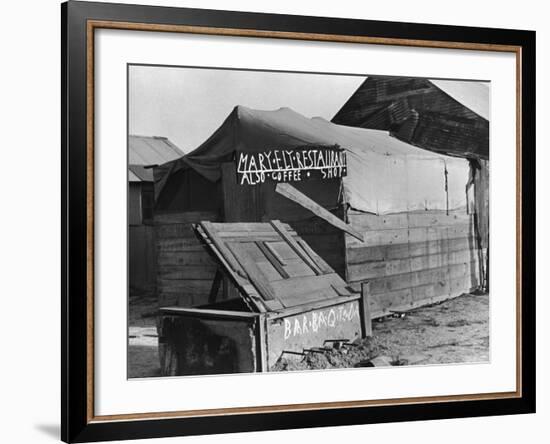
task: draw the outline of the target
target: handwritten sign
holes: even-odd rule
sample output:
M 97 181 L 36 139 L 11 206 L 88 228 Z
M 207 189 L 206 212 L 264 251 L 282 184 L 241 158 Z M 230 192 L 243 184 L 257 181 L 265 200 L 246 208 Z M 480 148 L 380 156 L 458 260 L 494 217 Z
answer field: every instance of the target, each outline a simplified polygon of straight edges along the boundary
M 291 318 L 284 318 L 284 339 L 286 340 L 292 337 L 301 336 L 312 332 L 315 333 L 322 329 L 328 330 L 335 329 L 340 325 L 354 320 L 359 318 L 359 306 L 355 303 L 351 303 L 327 309 L 307 313 Z
M 289 150 L 276 149 L 259 152 L 237 152 L 236 160 L 238 181 L 242 185 L 257 185 L 269 180 L 276 182 L 297 182 L 309 179 L 328 179 L 344 177 L 347 173 L 347 163 L 345 151 L 338 147 L 309 147 Z

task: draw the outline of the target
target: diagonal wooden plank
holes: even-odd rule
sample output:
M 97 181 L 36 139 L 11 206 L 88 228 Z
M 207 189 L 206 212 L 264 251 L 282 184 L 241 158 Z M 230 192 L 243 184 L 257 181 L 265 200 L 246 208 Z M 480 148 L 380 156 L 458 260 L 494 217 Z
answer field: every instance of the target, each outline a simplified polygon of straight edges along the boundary
M 334 271 L 320 256 L 315 253 L 307 243 L 301 238 L 298 242 L 299 244 L 313 261 L 314 261 L 321 271 L 326 274 L 330 273 L 334 273 Z
M 222 273 L 218 267 L 218 270 L 217 270 L 214 278 L 209 296 L 208 303 L 211 304 L 215 303 L 217 298 L 218 293 L 223 279 L 223 277 Z
M 287 263 L 286 262 L 273 246 L 270 242 L 265 242 L 264 240 L 263 244 L 271 253 L 278 261 L 282 266 L 287 265 Z
M 200 222 L 199 226 L 204 233 L 197 229 L 196 231 L 203 239 L 205 243 L 210 249 L 214 255 L 222 265 L 224 269 L 239 290 L 244 300 L 251 308 L 261 312 L 266 312 L 266 308 L 271 309 L 263 300 L 242 270 L 232 254 L 219 239 L 217 243 L 222 245 L 225 254 L 222 253 L 215 243 L 216 237 L 211 227 L 208 227 L 209 222 Z M 213 238 L 208 234 L 208 230 L 212 233 Z M 233 265 L 228 261 L 232 259 Z M 236 270 L 241 270 L 239 275 Z M 204 224 L 208 224 L 205 229 Z
M 305 253 L 301 247 L 296 241 L 285 229 L 281 222 L 277 220 L 270 221 L 270 223 L 280 235 L 290 246 L 296 253 L 317 275 L 321 275 L 323 273 L 314 261 Z
M 208 237 L 224 257 L 234 271 L 236 273 L 242 277 L 246 277 L 246 274 L 234 257 L 231 251 L 227 247 L 224 241 L 220 239 L 215 230 L 212 223 L 207 221 L 202 221 L 200 225 L 207 235 Z
M 357 231 L 350 225 L 346 223 L 308 197 L 304 194 L 288 183 L 278 183 L 276 187 L 276 192 L 297 203 L 310 211 L 315 215 L 323 219 L 335 227 L 344 231 L 363 242 L 364 238 L 363 234 Z
M 272 249 L 268 248 L 268 244 L 260 241 L 256 241 L 255 243 L 265 256 L 271 264 L 277 271 L 281 276 L 283 278 L 289 278 L 289 274 L 287 272 L 283 267 L 281 262 L 282 260 L 275 256 Z

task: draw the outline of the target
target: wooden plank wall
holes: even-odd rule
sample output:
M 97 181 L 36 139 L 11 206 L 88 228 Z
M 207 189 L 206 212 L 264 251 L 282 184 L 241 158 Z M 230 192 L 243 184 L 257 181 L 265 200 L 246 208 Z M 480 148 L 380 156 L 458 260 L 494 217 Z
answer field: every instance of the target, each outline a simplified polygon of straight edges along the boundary
M 153 294 L 155 290 L 156 276 L 156 259 L 154 233 L 154 227 L 150 225 L 129 225 L 129 258 L 128 262 L 129 276 L 129 287 L 130 295 L 145 294 L 143 293 Z
M 192 225 L 201 221 L 219 221 L 219 215 L 214 212 L 186 212 L 182 213 L 159 214 L 155 216 L 156 247 L 157 257 L 157 291 L 159 306 L 176 306 L 189 307 L 207 304 L 212 285 L 217 267 L 213 259 L 201 244 L 194 232 Z
M 366 233 L 364 244 L 346 233 L 346 272 L 347 280 L 354 289 L 360 291 L 360 282 L 371 281 L 371 311 L 374 317 L 388 314 L 393 310 L 398 311 L 405 310 L 454 297 L 471 290 L 479 285 L 479 253 L 474 236 L 473 217 L 464 211 L 455 211 L 448 214 L 440 211 L 428 211 L 379 216 L 357 212 L 350 210 L 348 214 L 349 223 L 357 230 Z

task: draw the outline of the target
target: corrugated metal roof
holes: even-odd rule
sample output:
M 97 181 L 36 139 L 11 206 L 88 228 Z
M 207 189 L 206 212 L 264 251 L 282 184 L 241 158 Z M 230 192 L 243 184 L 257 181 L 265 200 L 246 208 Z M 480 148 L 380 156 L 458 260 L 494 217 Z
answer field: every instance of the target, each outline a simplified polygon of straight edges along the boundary
M 153 167 L 148 168 L 141 165 L 129 165 L 129 182 L 136 182 L 140 181 L 147 182 L 154 182 L 153 173 Z
M 489 83 L 485 82 L 469 81 L 441 80 L 430 80 L 435 86 L 469 109 L 483 118 L 489 121 L 490 113 L 490 88 Z
M 164 137 L 156 137 L 129 135 L 129 164 L 147 166 L 156 165 L 160 165 L 181 157 L 185 154 L 175 145 L 171 141 Z
M 131 182 L 140 182 L 142 181 L 136 174 L 132 172 L 132 171 L 130 166 L 128 173 L 128 181 Z

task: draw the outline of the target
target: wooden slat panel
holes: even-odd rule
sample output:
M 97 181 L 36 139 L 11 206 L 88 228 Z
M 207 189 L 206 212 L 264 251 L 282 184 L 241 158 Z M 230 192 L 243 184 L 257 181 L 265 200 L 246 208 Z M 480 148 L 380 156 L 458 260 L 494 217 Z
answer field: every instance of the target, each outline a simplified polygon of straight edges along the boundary
M 450 226 L 458 224 L 467 224 L 471 222 L 472 215 L 467 214 L 465 210 L 450 211 L 449 215 L 442 211 L 430 211 L 402 213 L 387 215 L 377 215 L 365 213 L 360 213 L 348 212 L 348 219 L 350 224 L 357 230 L 362 232 L 367 231 L 375 231 L 391 229 L 428 227 L 441 226 Z
M 260 312 L 266 312 L 266 304 L 249 281 L 247 275 L 235 258 L 233 254 L 222 241 L 216 238 L 212 225 L 206 222 L 197 226 L 197 232 L 209 247 L 221 265 L 239 290 L 241 295 L 246 303 L 251 307 Z M 221 251 L 216 245 L 222 245 Z
M 211 280 L 193 280 L 189 279 L 183 280 L 169 280 L 163 279 L 158 281 L 158 289 L 161 293 L 166 292 L 178 292 L 184 295 L 197 296 L 203 296 L 208 297 L 212 284 Z
M 210 240 L 219 252 L 220 252 L 231 267 L 233 271 L 243 277 L 245 277 L 246 273 L 241 266 L 232 253 L 228 248 L 226 244 L 217 237 L 217 233 L 213 226 L 210 222 L 204 222 L 200 224 L 200 225 Z
M 421 242 L 442 239 L 446 239 L 470 236 L 473 234 L 473 227 L 469 224 L 459 224 L 447 227 L 437 227 L 415 228 L 409 229 L 409 242 Z
M 265 277 L 268 282 L 273 280 L 277 280 L 283 278 L 288 274 L 283 270 L 279 271 L 272 263 L 264 259 L 260 261 L 253 261 L 257 266 Z M 283 274 L 281 274 L 284 273 L 284 277 Z
M 412 302 L 420 301 L 425 300 L 431 298 L 439 297 L 444 295 L 449 296 L 451 295 L 450 281 L 447 280 L 443 282 L 431 283 L 415 287 L 412 288 Z
M 166 224 L 181 224 L 196 223 L 202 221 L 211 221 L 213 222 L 219 220 L 219 214 L 215 212 L 210 212 L 198 211 L 196 212 L 168 213 L 162 214 L 155 214 L 154 219 L 155 224 L 163 225 Z
M 348 279 L 351 281 L 387 276 L 440 267 L 451 264 L 468 263 L 478 260 L 476 250 L 464 250 L 456 252 L 452 252 L 421 256 L 417 256 L 404 259 L 381 261 L 367 262 L 359 264 L 352 264 L 348 265 Z
M 218 267 L 214 264 L 211 266 L 179 266 L 163 267 L 158 274 L 159 279 L 176 280 L 196 279 L 201 280 L 212 280 Z
M 173 253 L 205 251 L 205 249 L 198 239 L 194 238 L 173 238 L 171 239 L 161 239 L 157 240 L 157 249 L 159 253 L 166 253 L 175 252 Z
M 251 282 L 258 291 L 264 300 L 275 300 L 274 291 L 264 273 L 259 268 L 256 263 L 251 257 L 248 249 L 245 248 L 244 244 L 238 243 L 228 243 L 227 246 L 234 255 L 236 259 L 240 264 Z M 252 242 L 251 245 L 256 246 Z
M 204 294 L 196 295 L 187 293 L 183 293 L 179 291 L 169 291 L 165 290 L 161 292 L 159 290 L 158 300 L 159 298 L 159 307 L 177 306 L 186 307 L 190 307 L 204 305 L 208 303 L 208 295 Z
M 422 256 L 447 252 L 451 252 L 472 249 L 475 244 L 475 240 L 471 237 L 463 237 L 451 239 L 441 239 L 433 241 L 407 243 L 391 245 L 369 246 L 370 247 L 359 246 L 356 248 L 348 248 L 347 255 L 348 264 L 358 264 L 366 262 L 375 261 L 399 259 L 404 259 L 409 257 Z
M 269 247 L 269 243 L 261 242 L 255 242 L 258 247 L 269 261 L 271 263 L 272 267 L 276 269 L 280 276 L 278 277 L 286 278 L 290 277 L 286 270 L 284 269 L 283 265 L 287 265 L 286 264 L 283 259 L 279 256 L 277 252 Z
M 158 269 L 163 270 L 165 266 L 172 267 L 178 266 L 180 267 L 189 266 L 197 266 L 201 265 L 206 266 L 213 266 L 214 262 L 211 256 L 205 251 L 198 251 L 196 252 L 184 252 L 180 253 L 174 252 L 158 254 Z
M 271 232 L 261 231 L 228 231 L 224 230 L 217 233 L 221 239 L 228 239 L 235 240 L 240 239 L 244 240 L 253 241 L 260 237 L 267 240 L 274 241 L 280 240 L 280 236 L 276 233 L 272 231 Z
M 424 242 L 436 240 L 464 237 L 470 236 L 473 232 L 470 224 L 458 224 L 453 226 L 439 227 L 407 228 L 372 231 L 365 232 L 365 238 L 364 242 L 360 242 L 356 239 L 350 236 L 346 235 L 346 244 L 348 248 L 370 246 L 398 244 L 418 242 Z
M 155 232 L 157 239 L 168 239 L 179 238 L 177 239 L 185 238 L 189 238 L 196 239 L 192 224 L 169 224 L 167 225 L 155 225 Z
M 222 223 L 212 223 L 213 227 L 220 236 L 228 232 L 243 233 L 255 232 L 272 234 L 276 233 L 276 232 L 271 225 L 264 222 L 241 222 L 237 223 L 227 222 Z M 288 223 L 283 223 L 283 225 L 287 231 L 294 231 Z
M 412 302 L 412 289 L 409 288 L 402 289 L 393 291 L 389 291 L 382 294 L 370 294 L 370 312 L 377 317 L 386 314 L 388 314 L 393 310 L 404 307 L 410 307 Z
M 374 318 L 389 314 L 392 310 L 409 310 L 424 305 L 441 301 L 459 296 L 463 293 L 467 292 L 476 287 L 475 276 L 471 275 L 452 279 L 448 282 L 444 283 L 433 283 L 375 295 L 371 295 L 370 308 Z
M 295 252 L 305 263 L 309 265 L 316 274 L 322 274 L 322 272 L 314 262 L 303 250 L 302 248 L 285 228 L 281 222 L 277 220 L 273 220 L 275 221 L 271 221 L 271 224 L 280 235 L 291 247 Z
M 321 288 L 316 290 L 300 294 L 298 298 L 296 295 L 285 297 L 287 298 L 279 297 L 279 299 L 285 308 L 294 307 L 301 305 L 307 304 L 315 301 L 319 301 L 333 299 L 339 295 L 331 288 Z
M 261 242 L 261 245 L 267 249 L 272 257 L 282 266 L 286 265 L 286 261 L 289 259 L 293 259 L 293 252 L 291 248 L 287 244 L 283 242 Z M 283 250 L 283 254 L 286 253 L 288 258 L 286 260 L 283 256 L 278 250 Z M 264 250 L 264 254 L 268 255 Z
M 296 277 L 311 276 L 316 276 L 317 274 L 312 270 L 310 266 L 306 264 L 302 261 L 297 259 L 298 260 L 291 260 L 287 261 L 287 263 L 284 267 L 285 271 L 286 271 L 290 278 Z
M 408 273 L 375 278 L 370 281 L 372 294 L 386 293 L 396 290 L 414 287 L 427 284 L 447 281 L 450 279 L 462 276 L 471 273 L 477 266 L 477 262 L 473 261 L 466 264 L 462 263 Z M 351 282 L 352 288 L 356 291 L 360 291 L 360 281 Z
M 300 303 L 302 295 L 316 292 L 320 292 L 326 289 L 329 289 L 329 293 L 334 297 L 340 296 L 332 287 L 333 284 L 339 287 L 345 287 L 346 283 L 335 273 L 317 276 L 307 276 L 281 280 L 271 282 L 271 285 L 274 291 L 275 296 L 283 301 L 290 299 L 293 299 Z

